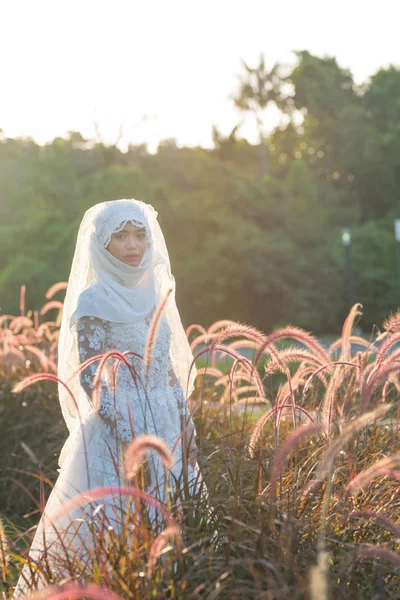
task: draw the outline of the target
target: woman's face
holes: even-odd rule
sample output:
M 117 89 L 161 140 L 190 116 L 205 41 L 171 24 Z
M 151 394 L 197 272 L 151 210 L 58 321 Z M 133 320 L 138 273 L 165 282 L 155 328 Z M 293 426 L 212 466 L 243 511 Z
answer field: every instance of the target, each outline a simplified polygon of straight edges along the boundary
M 128 222 L 121 231 L 112 234 L 111 239 L 106 249 L 116 258 L 128 265 L 133 266 L 139 266 L 143 257 L 147 246 L 146 229 L 144 228 L 138 227 L 129 222 Z

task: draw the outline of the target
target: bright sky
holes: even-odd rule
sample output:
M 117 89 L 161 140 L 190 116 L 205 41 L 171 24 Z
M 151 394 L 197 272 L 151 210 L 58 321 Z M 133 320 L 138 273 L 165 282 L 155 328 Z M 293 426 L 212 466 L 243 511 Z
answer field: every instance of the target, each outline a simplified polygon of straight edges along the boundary
M 399 22 L 400 18 L 400 0 L 337 0 L 329 2 L 316 0 L 162 0 L 1 0 L 0 5 L 0 51 L 1 61 L 0 126 L 8 137 L 31 136 L 40 144 L 66 134 L 68 130 L 80 131 L 85 137 L 94 138 L 97 121 L 101 137 L 107 143 L 114 143 L 123 124 L 123 134 L 118 147 L 125 149 L 128 143 L 147 142 L 153 152 L 161 139 L 175 137 L 180 145 L 211 147 L 212 123 L 227 135 L 242 117 L 228 98 L 237 86 L 237 74 L 241 72 L 241 58 L 254 67 L 262 51 L 270 68 L 275 62 L 294 63 L 293 51 L 306 49 L 315 54 L 335 56 L 340 65 L 351 70 L 357 82 L 365 80 L 379 68 L 393 64 L 400 66 Z M 239 134 L 255 142 L 255 125 L 248 116 Z M 273 110 L 264 119 L 268 130 L 279 122 L 279 117 Z

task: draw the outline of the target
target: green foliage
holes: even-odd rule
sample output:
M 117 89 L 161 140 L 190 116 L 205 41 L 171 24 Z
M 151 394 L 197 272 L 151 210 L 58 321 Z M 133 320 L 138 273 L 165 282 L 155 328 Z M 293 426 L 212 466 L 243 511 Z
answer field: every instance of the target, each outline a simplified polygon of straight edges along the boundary
M 214 126 L 214 149 L 179 148 L 174 140 L 164 140 L 153 156 L 142 146 L 130 146 L 127 152 L 83 138 L 79 132 L 70 132 L 67 139 L 57 138 L 42 147 L 28 139 L 0 138 L 0 311 L 18 313 L 15 302 L 21 285 L 26 283 L 29 307 L 40 308 L 44 292 L 53 283 L 68 277 L 78 226 L 84 212 L 90 205 L 107 199 L 136 197 L 154 205 L 166 238 L 177 283 L 177 293 L 184 324 L 197 321 L 206 325 L 221 317 L 251 322 L 266 331 L 285 321 L 311 329 L 320 334 L 337 332 L 348 307 L 340 228 L 352 227 L 354 243 L 352 253 L 358 301 L 366 306 L 369 326 L 397 307 L 397 282 L 392 220 L 399 215 L 400 163 L 400 114 L 399 101 L 400 71 L 393 66 L 377 72 L 367 84 L 356 86 L 349 71 L 340 67 L 334 57 L 319 58 L 304 50 L 298 53 L 298 65 L 285 77 L 279 64 L 268 70 L 263 56 L 255 69 L 243 62 L 244 74 L 234 99 L 240 110 L 255 112 L 261 132 L 261 113 L 269 103 L 276 103 L 290 117 L 287 124 L 278 128 L 258 146 L 239 138 L 237 125 L 226 139 Z M 294 118 L 295 109 L 304 116 L 301 125 Z M 260 171 L 265 172 L 268 158 L 268 175 L 260 179 Z
M 353 247 L 353 261 L 354 265 L 357 297 L 362 298 L 365 314 L 370 311 L 372 315 L 389 313 L 393 308 L 398 306 L 400 302 L 395 254 L 393 230 L 393 219 L 387 218 L 378 221 L 369 221 L 355 231 Z M 364 325 L 369 329 L 378 322 L 368 318 Z

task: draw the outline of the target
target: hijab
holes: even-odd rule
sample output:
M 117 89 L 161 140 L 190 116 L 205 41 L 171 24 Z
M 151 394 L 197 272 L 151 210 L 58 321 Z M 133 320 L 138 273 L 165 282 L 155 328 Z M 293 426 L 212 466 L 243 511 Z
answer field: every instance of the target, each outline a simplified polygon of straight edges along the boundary
M 154 244 L 151 225 L 146 213 L 151 214 L 150 207 L 147 212 L 139 201 L 125 200 L 117 200 L 105 203 L 102 211 L 94 218 L 89 243 L 89 255 L 93 279 L 91 283 L 79 296 L 76 308 L 70 318 L 70 327 L 83 316 L 94 316 L 108 321 L 122 323 L 134 323 L 146 317 L 160 300 L 159 292 L 156 288 L 155 273 L 156 265 L 161 266 L 163 262 L 160 251 Z M 145 229 L 147 242 L 145 252 L 139 265 L 133 266 L 126 264 L 115 257 L 107 250 L 112 235 L 123 229 L 128 222 Z M 169 260 L 164 260 L 165 271 L 169 271 Z M 157 215 L 153 208 L 153 215 Z
M 99 203 L 87 210 L 80 225 L 65 298 L 58 344 L 58 378 L 67 384 L 76 401 L 60 381 L 58 388 L 61 411 L 71 435 L 80 425 L 91 408 L 76 373 L 80 363 L 75 324 L 82 316 L 94 316 L 108 321 L 122 323 L 134 323 L 145 317 L 168 296 L 163 310 L 171 331 L 170 359 L 178 380 L 187 398 L 193 392 L 196 368 L 190 369 L 193 357 L 175 301 L 175 280 L 171 272 L 169 256 L 162 231 L 157 219 L 158 214 L 151 205 L 135 199 L 121 199 Z M 146 249 L 139 266 L 127 265 L 108 252 L 107 247 L 113 233 L 120 231 L 128 222 L 146 229 Z

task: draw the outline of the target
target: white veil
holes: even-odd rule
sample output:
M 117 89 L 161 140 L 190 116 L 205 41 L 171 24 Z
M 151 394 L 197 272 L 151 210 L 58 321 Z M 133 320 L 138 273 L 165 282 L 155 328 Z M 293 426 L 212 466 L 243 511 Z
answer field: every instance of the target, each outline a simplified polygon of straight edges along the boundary
M 70 434 L 77 429 L 91 407 L 80 384 L 79 376 L 72 377 L 80 364 L 76 335 L 72 328 L 77 319 L 83 316 L 94 316 L 115 322 L 129 323 L 137 321 L 149 314 L 154 305 L 158 306 L 169 290 L 172 289 L 164 310 L 171 332 L 170 356 L 175 373 L 187 399 L 193 391 L 196 369 L 189 370 L 193 357 L 175 301 L 175 280 L 171 272 L 169 257 L 163 234 L 157 219 L 157 213 L 152 206 L 141 201 L 132 199 L 124 199 L 99 203 L 87 210 L 80 225 L 64 305 L 59 340 L 58 377 L 68 385 L 76 400 L 77 406 L 64 386 L 60 382 L 58 387 L 61 410 Z M 129 266 L 112 256 L 106 249 L 112 233 L 121 230 L 127 222 L 146 228 L 147 247 L 139 267 Z

